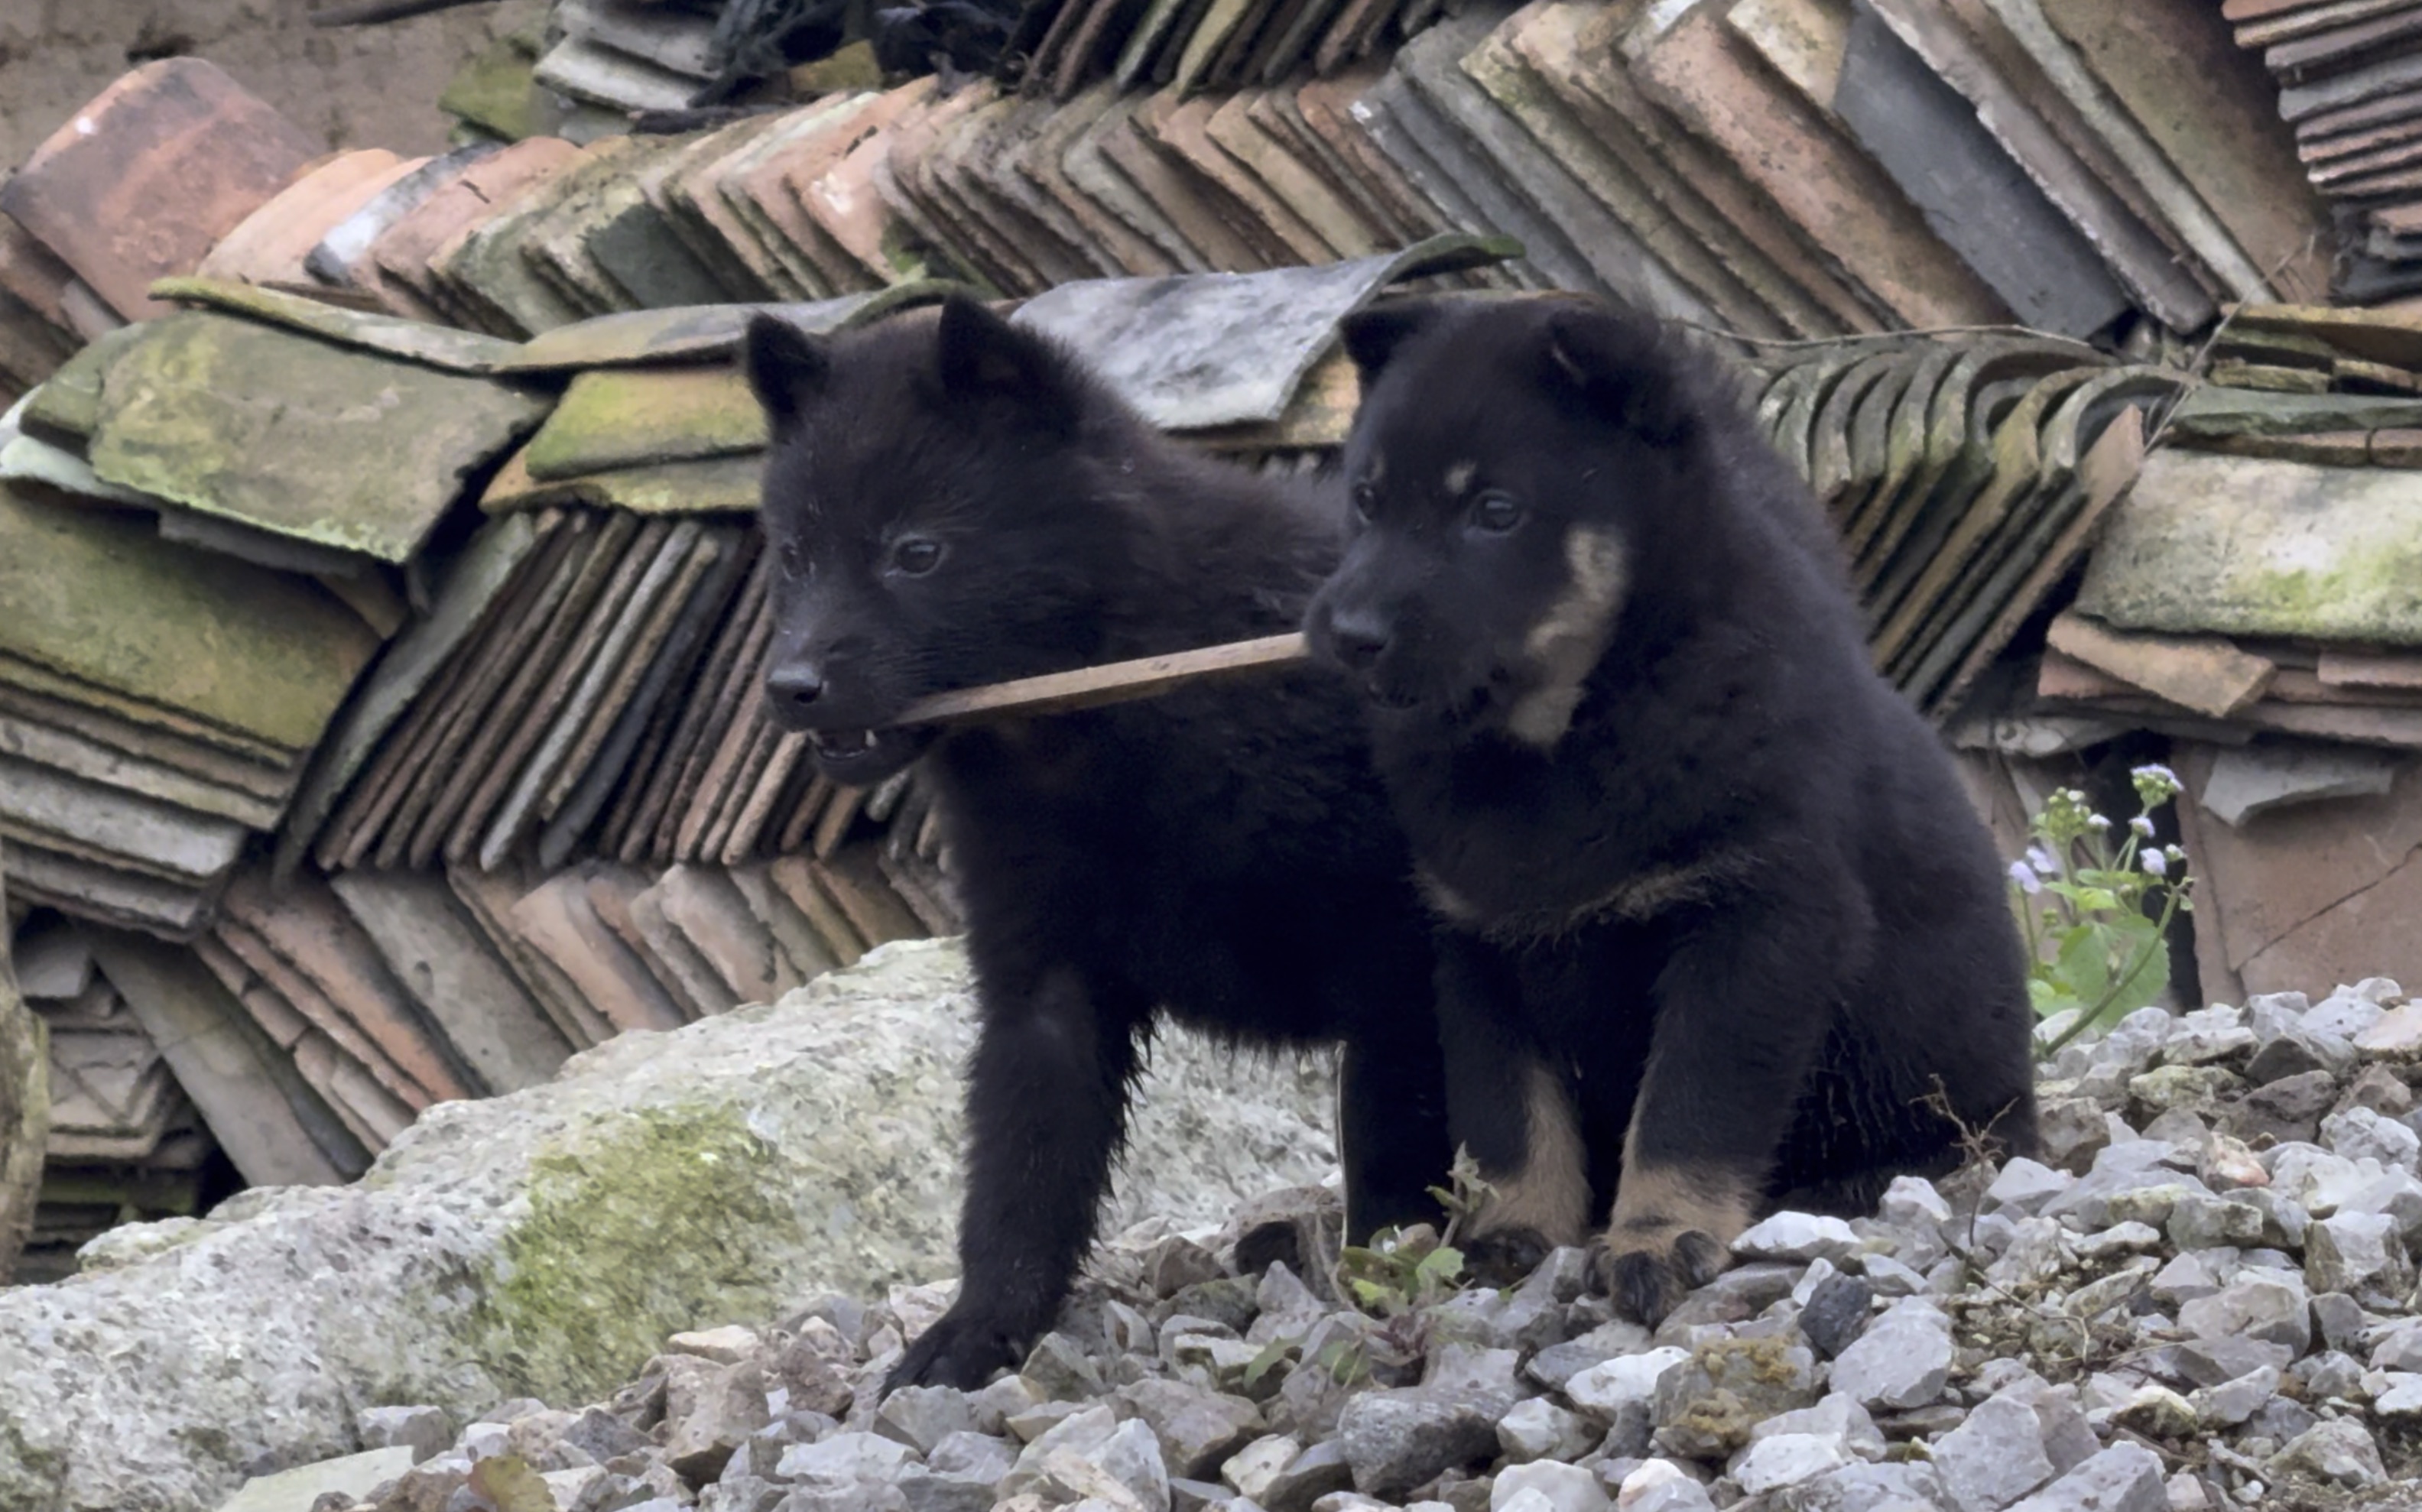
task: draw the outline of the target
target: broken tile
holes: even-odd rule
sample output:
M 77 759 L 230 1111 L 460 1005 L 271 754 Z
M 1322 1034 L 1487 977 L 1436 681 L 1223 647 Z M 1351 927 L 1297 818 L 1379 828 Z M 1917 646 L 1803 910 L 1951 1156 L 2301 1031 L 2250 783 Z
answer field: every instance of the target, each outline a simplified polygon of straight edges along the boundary
M 2335 904 L 2382 882 L 2401 867 L 2422 841 L 2422 765 L 2408 759 L 2400 764 L 2388 793 L 2293 808 L 2254 817 L 2241 828 L 2222 823 L 2204 825 L 2192 861 L 2198 887 L 2198 927 L 2210 927 L 2225 944 L 2226 966 L 2241 973 L 2257 955 Z M 2175 764 L 2198 806 L 2219 751 L 2200 745 L 2182 748 Z M 2282 986 L 2256 987 L 2251 990 L 2288 990 Z
M 389 969 L 415 998 L 490 1095 L 514 1091 L 550 1079 L 573 1048 L 486 945 L 475 925 L 462 915 L 443 877 L 427 873 L 353 870 L 331 876 L 329 887 L 377 948 Z
M 587 878 L 575 870 L 548 878 L 512 906 L 510 917 L 526 940 L 567 975 L 589 1002 L 619 1030 L 667 1030 L 678 1028 L 686 1018 L 633 951 L 599 920 L 587 893 Z
M 32 843 L 15 843 L 8 847 L 9 885 L 16 902 L 49 906 L 86 920 L 121 925 L 171 939 L 187 939 L 206 924 L 216 898 L 216 886 L 197 887 L 117 868 Z
M 298 1097 L 317 1102 L 289 1063 L 262 1040 L 220 984 L 190 954 L 133 935 L 95 930 L 92 944 L 103 970 L 123 994 L 223 1147 L 248 1183 L 257 1186 L 335 1185 L 348 1175 L 323 1151 L 294 1102 Z
M 90 452 L 95 468 L 105 480 L 261 528 L 399 563 L 409 559 L 469 475 L 541 421 L 550 403 L 542 396 L 495 383 L 375 359 L 316 339 L 227 317 L 189 310 L 156 321 L 114 364 Z
M 243 823 L 186 809 L 118 787 L 85 780 L 45 764 L 0 753 L 0 834 L 11 840 L 193 886 L 212 883 L 225 875 L 241 852 L 249 830 Z
M 2026 212 L 2031 198 L 2068 222 L 2086 245 L 2071 247 L 2084 260 L 2102 265 L 2142 307 L 2176 331 L 2200 330 L 2217 313 L 2212 300 L 2173 251 L 2066 140 L 2019 84 L 2006 77 L 1990 51 L 1959 21 L 1938 6 L 1914 5 L 1909 0 L 1858 0 L 1858 15 L 1875 14 L 1946 86 L 1970 104 L 1982 129 L 2040 194 L 2031 197 L 2017 186 L 1995 194 L 1981 176 L 1968 185 L 1968 200 L 1979 212 L 2014 217 L 2018 228 L 2041 220 Z M 1864 103 L 1864 94 L 1848 84 L 1872 24 L 1854 18 L 1845 75 L 1843 111 L 1854 116 Z M 1924 92 L 1922 86 L 1902 91 L 1904 108 L 1918 108 Z M 2025 276 L 2004 263 L 2005 276 L 1994 287 L 2010 299 L 2005 284 L 2014 273 L 2023 286 Z M 1967 260 L 1982 274 L 1988 266 L 1973 255 Z M 2087 333 L 2029 321 L 2076 336 Z
M 1580 117 L 1533 64 L 1518 37 L 1552 51 L 1559 34 L 1546 6 L 1533 6 L 1493 32 L 1461 60 L 1460 67 L 1596 200 L 1622 221 L 1646 256 L 1652 256 L 1732 328 L 1749 336 L 1776 337 L 1830 334 L 1840 327 L 1799 313 L 1798 301 L 1782 291 L 1780 278 L 1726 227 L 1710 245 L 1697 235 L 1722 224 L 1702 210 L 1687 223 L 1681 218 L 1695 199 L 1660 176 L 1652 185 L 1640 178 L 1639 165 L 1647 158 L 1626 124 L 1601 109 Z M 1631 149 L 1627 159 L 1610 150 L 1617 139 Z
M 693 555 L 693 567 L 711 556 L 693 590 L 675 585 L 660 619 L 644 629 L 621 675 L 636 685 L 607 695 L 621 703 L 610 725 L 591 732 L 592 746 L 575 754 L 549 798 L 547 824 L 538 838 L 537 856 L 542 868 L 560 867 L 586 840 L 615 791 L 637 792 L 653 764 L 643 750 L 648 731 L 663 726 L 678 702 L 671 691 L 690 671 L 715 625 L 731 610 L 734 590 L 758 555 L 748 533 L 734 526 L 714 529 Z M 574 781 L 568 774 L 581 764 L 587 766 Z M 594 843 L 610 846 L 610 838 L 602 836 Z
M 2129 55 L 2144 39 L 2122 38 L 2135 23 L 2086 18 L 2081 8 L 2062 7 L 2058 29 L 2040 0 L 1983 0 L 2015 43 L 2118 162 L 2178 235 L 2230 291 L 2244 298 L 2273 285 L 2311 298 L 2325 285 L 2327 268 L 2312 235 L 2320 228 L 2317 208 L 2304 186 L 2276 173 L 2277 148 L 2265 122 L 2270 96 L 2257 70 L 2248 95 L 2245 60 L 2222 45 L 2211 55 L 2208 21 L 2171 16 L 2145 27 L 2166 38 L 2157 57 Z M 2251 154 L 2233 161 L 2213 141 L 2248 139 Z M 2070 45 L 2089 25 L 2102 32 L 2090 45 Z
M 548 958 L 531 947 L 514 925 L 511 908 L 530 889 L 526 879 L 514 873 L 495 874 L 460 867 L 446 869 L 446 881 L 498 954 L 506 959 L 535 1000 L 544 1009 L 566 1042 L 583 1049 L 605 1042 L 617 1032 L 615 1026 L 591 1006 L 575 983 Z
M 690 1018 L 711 1017 L 739 1005 L 737 999 L 704 955 L 665 913 L 661 883 L 629 894 L 621 900 L 625 912 L 616 925 L 669 990 Z M 601 905 L 601 914 L 612 911 Z
M 676 623 L 691 593 L 731 549 L 729 531 L 710 531 L 698 520 L 685 520 L 674 525 L 646 565 L 547 732 L 532 752 L 480 845 L 481 865 L 493 870 L 544 819 L 553 815 L 576 785 L 633 689 L 645 677 L 646 665 Z M 646 550 L 644 535 L 634 559 Z
M 194 271 L 199 276 L 257 284 L 308 285 L 311 281 L 305 260 L 328 231 L 386 188 L 425 164 L 426 159 L 405 159 L 385 149 L 370 148 L 342 151 L 301 175 L 256 210 L 217 243 Z
M 2047 640 L 2054 649 L 2167 701 L 2219 719 L 2232 717 L 2264 695 L 2279 669 L 2270 660 L 2244 653 L 2220 637 L 2183 638 L 2118 631 L 2072 611 L 2052 620 Z
M 1071 343 L 1126 401 L 1159 426 L 1177 431 L 1279 417 L 1301 377 L 1330 341 L 1336 321 L 1396 279 L 1502 256 L 1503 248 L 1478 238 L 1462 235 L 1435 238 L 1402 252 L 1314 267 L 1283 269 L 1244 276 L 1199 276 L 1167 279 L 1098 280 L 1062 287 L 1022 304 L 1012 323 Z
M 544 87 L 619 111 L 676 110 L 687 108 L 700 88 L 698 80 L 643 58 L 574 34 L 556 44 L 536 64 L 532 76 Z
M 0 707 L 0 758 L 12 758 L 78 780 L 118 790 L 196 814 L 226 819 L 251 829 L 265 831 L 277 827 L 283 810 L 279 803 L 246 789 L 229 786 L 117 748 L 52 724 L 23 718 Z
M 434 604 L 388 649 L 314 759 L 308 778 L 297 795 L 290 824 L 279 839 L 276 870 L 284 876 L 307 849 L 354 776 L 445 663 L 466 640 L 542 541 L 560 527 L 558 516 L 519 513 L 486 522 L 448 567 Z
M 497 151 L 503 143 L 479 140 L 423 160 L 391 181 L 326 230 L 320 243 L 305 257 L 305 271 L 311 276 L 337 288 L 353 287 L 354 270 L 364 261 L 372 244 L 392 225 L 476 162 Z
M 662 68 L 703 83 L 715 76 L 713 22 L 706 17 L 686 13 L 644 0 L 566 0 L 553 10 L 554 21 L 569 35 L 583 38 L 623 54 L 644 58 Z
M 771 931 L 758 920 L 739 890 L 720 869 L 678 865 L 667 873 L 655 889 L 662 912 L 715 970 L 739 1003 L 771 1002 L 779 993 L 785 973 L 782 953 Z
M 363 257 L 352 265 L 355 282 L 368 282 L 388 299 L 399 314 L 427 319 L 432 312 L 430 265 L 437 254 L 574 161 L 580 150 L 561 138 L 541 136 L 519 140 L 468 165 L 374 237 Z
M 308 163 L 318 150 L 300 129 L 205 59 L 178 55 L 144 65 L 123 75 L 77 112 L 0 189 L 0 209 L 42 241 L 118 314 L 132 320 L 164 313 L 145 294 L 151 280 L 194 270 L 214 245 Z
M 532 479 L 546 480 L 612 468 L 758 452 L 767 444 L 763 416 L 742 372 L 727 368 L 684 367 L 653 369 L 600 369 L 578 373 L 521 455 Z
M 2413 653 L 2372 653 L 2351 649 L 2324 647 L 2318 654 L 2317 680 L 2327 686 L 2411 692 L 2422 697 L 2422 656 Z
M 2349 747 L 2263 741 L 2218 752 L 2198 800 L 2206 811 L 2228 826 L 2239 828 L 2255 816 L 2276 810 L 2339 798 L 2383 795 L 2389 792 L 2402 760 L 2390 753 Z
M 2116 627 L 2184 634 L 2274 635 L 2391 644 L 2422 644 L 2422 616 L 2401 585 L 2422 565 L 2422 509 L 2405 480 L 2390 469 L 2325 467 L 2267 459 L 2229 457 L 2166 449 L 2154 452 L 2088 566 L 2076 606 Z
M 955 286 L 921 280 L 826 301 L 803 304 L 714 305 L 675 309 L 635 311 L 597 317 L 540 334 L 499 365 L 505 370 L 538 372 L 637 366 L 672 365 L 722 359 L 736 352 L 747 323 L 759 313 L 769 313 L 812 334 L 826 334 L 879 319 L 897 310 L 939 300 Z
M 450 295 L 473 325 L 516 339 L 597 312 L 543 276 L 538 265 L 523 255 L 525 244 L 557 213 L 584 202 L 607 181 L 629 171 L 660 145 L 619 134 L 589 144 L 554 172 L 530 185 L 509 205 L 458 234 L 431 257 L 427 275 L 435 294 Z
M 228 559 L 160 543 L 146 525 L 114 512 L 34 502 L 0 484 L 0 596 L 11 608 L 0 621 L 0 650 L 146 704 L 180 711 L 292 752 L 312 746 L 378 645 L 376 638 L 352 613 L 310 585 Z M 0 666 L 0 681 L 25 681 Z
M 511 342 L 469 331 L 371 312 L 349 309 L 282 291 L 197 277 L 166 278 L 152 286 L 156 298 L 237 314 L 338 344 L 422 364 L 448 372 L 484 375 L 507 367 L 519 349 Z
M 1915 213 L 1880 170 L 1837 136 L 1807 105 L 1767 83 L 1757 71 L 1764 67 L 1710 8 L 1692 9 L 1644 47 L 1632 68 L 1644 91 L 1722 148 L 1819 247 L 1841 261 L 1873 297 L 1912 327 L 2000 323 L 2007 319 L 2006 306 L 1924 228 Z
M 550 724 L 618 606 L 659 548 L 670 525 L 616 512 L 602 518 L 576 562 L 556 570 L 483 653 L 476 676 L 454 704 L 449 727 L 439 735 L 436 750 L 444 753 L 445 782 L 423 784 L 400 812 L 381 851 L 384 865 L 406 857 L 417 867 L 443 851 L 449 862 L 461 865 L 476 852 L 479 834 L 519 774 L 522 764 Z M 410 850 L 400 849 L 408 825 Z
M 272 886 L 263 868 L 240 872 L 225 894 L 226 920 L 258 938 L 310 991 L 321 995 L 355 1028 L 372 1048 L 357 1053 L 366 1062 L 382 1056 L 432 1101 L 474 1095 L 476 1089 L 464 1080 L 441 1035 L 384 962 L 370 937 L 356 923 L 322 880 L 299 874 L 282 886 Z M 263 960 L 254 958 L 255 969 L 263 969 Z M 286 993 L 303 1006 L 296 991 Z M 244 952 L 230 934 L 229 944 Z
M 563 595 L 579 591 L 613 528 L 583 511 L 560 516 L 560 528 L 549 531 L 477 622 L 469 638 L 439 662 L 426 693 L 411 699 L 392 734 L 364 748 L 370 759 L 314 843 L 322 866 L 332 870 L 359 863 L 374 854 L 380 865 L 425 864 L 439 844 L 449 808 L 474 779 L 462 758 L 472 739 L 502 739 L 502 721 L 486 717 L 491 701 L 509 679 L 540 675 L 541 636 Z M 280 864 L 291 864 L 290 852 L 281 846 Z
M 2100 331 L 2131 305 L 2099 257 L 1979 122 L 1974 110 L 1864 6 L 1854 13 L 1840 104 L 1848 127 L 1911 199 L 1927 225 L 1984 279 L 2025 324 L 2082 338 Z

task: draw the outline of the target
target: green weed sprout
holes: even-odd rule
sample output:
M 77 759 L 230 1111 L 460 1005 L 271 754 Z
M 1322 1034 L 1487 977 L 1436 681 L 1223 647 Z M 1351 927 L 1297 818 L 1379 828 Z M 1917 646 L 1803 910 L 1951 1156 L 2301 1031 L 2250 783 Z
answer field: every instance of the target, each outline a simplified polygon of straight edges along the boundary
M 2184 851 L 2154 845 L 2151 813 L 2183 791 L 2174 771 L 2150 764 L 2131 771 L 2140 811 L 2123 827 L 2094 810 L 2084 793 L 2074 789 L 2054 790 L 2032 827 L 2035 844 L 2008 869 L 2010 895 L 2026 938 L 2031 965 L 2030 997 L 2039 1021 L 2074 1010 L 2077 1016 L 2058 1036 L 2038 1047 L 2037 1055 L 2049 1058 L 2089 1028 L 2159 1001 L 2168 987 L 2167 933 L 2178 913 L 2193 908 Z

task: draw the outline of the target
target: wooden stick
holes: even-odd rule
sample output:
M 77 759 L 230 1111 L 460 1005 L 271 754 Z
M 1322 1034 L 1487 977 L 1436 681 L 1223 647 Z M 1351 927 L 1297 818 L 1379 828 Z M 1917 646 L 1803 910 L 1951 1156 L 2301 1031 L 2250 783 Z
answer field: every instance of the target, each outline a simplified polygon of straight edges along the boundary
M 935 695 L 909 705 L 892 723 L 903 726 L 969 721 L 983 718 L 1065 712 L 1155 697 L 1194 680 L 1298 663 L 1307 658 L 1307 652 L 1301 633 L 1287 634 L 1016 680 Z

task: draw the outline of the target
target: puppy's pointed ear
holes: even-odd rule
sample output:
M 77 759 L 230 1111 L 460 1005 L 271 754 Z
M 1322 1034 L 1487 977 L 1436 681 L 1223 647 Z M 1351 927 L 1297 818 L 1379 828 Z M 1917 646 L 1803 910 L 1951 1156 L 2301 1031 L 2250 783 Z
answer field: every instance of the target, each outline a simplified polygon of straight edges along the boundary
M 939 373 L 944 393 L 950 400 L 1004 405 L 1014 409 L 1021 424 L 1058 433 L 1072 429 L 1082 409 L 1082 384 L 1065 356 L 1046 339 L 1012 324 L 977 301 L 955 293 L 942 303 L 937 328 Z
M 770 419 L 778 423 L 795 419 L 801 411 L 823 392 L 831 364 L 825 343 L 775 316 L 761 313 L 752 318 L 746 330 L 743 349 L 744 366 L 750 387 Z
M 1409 339 L 1438 323 L 1444 312 L 1432 301 L 1400 299 L 1351 312 L 1339 322 L 1339 330 L 1346 352 L 1356 365 L 1365 388 Z
M 1581 402 L 1596 417 L 1628 430 L 1656 446 L 1679 446 L 1695 433 L 1696 421 L 1671 342 L 1675 339 L 1658 328 L 1648 317 L 1602 309 L 1578 308 L 1555 311 L 1545 323 L 1545 367 L 1549 382 Z

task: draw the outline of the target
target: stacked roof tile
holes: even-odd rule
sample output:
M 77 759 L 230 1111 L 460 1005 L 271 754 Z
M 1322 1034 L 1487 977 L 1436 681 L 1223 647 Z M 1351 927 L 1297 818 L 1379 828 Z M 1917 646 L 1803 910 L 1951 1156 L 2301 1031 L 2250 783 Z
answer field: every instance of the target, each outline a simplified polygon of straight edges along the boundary
M 2278 80 L 2278 114 L 2292 129 L 2293 153 L 2317 192 L 2329 201 L 2340 242 L 2334 286 L 2339 297 L 2361 304 L 2422 292 L 2422 19 L 2409 7 L 2392 3 L 2346 4 L 2343 0 L 2225 0 L 2221 14 L 2233 24 L 2237 45 L 2259 59 Z M 2124 19 L 2098 19 L 2088 24 L 2121 46 L 2143 44 L 2143 29 Z

